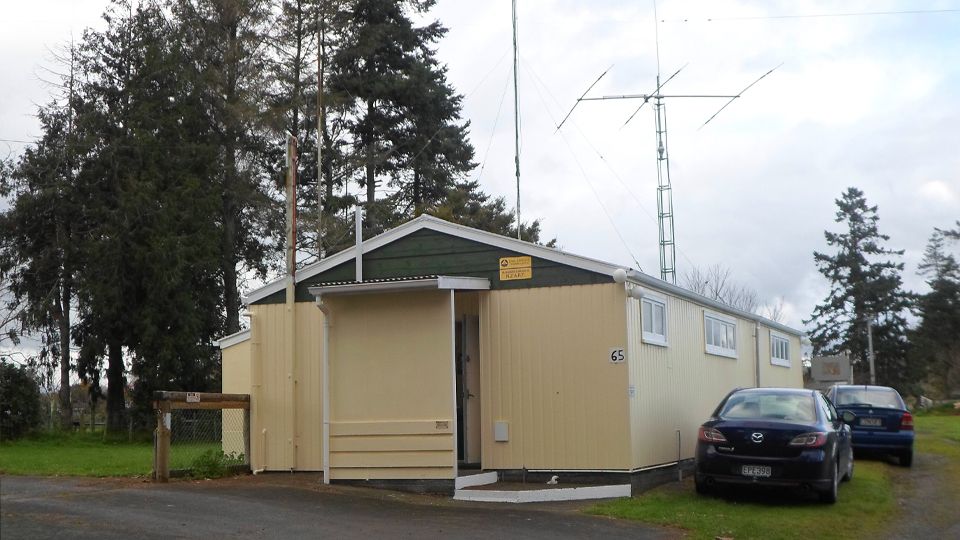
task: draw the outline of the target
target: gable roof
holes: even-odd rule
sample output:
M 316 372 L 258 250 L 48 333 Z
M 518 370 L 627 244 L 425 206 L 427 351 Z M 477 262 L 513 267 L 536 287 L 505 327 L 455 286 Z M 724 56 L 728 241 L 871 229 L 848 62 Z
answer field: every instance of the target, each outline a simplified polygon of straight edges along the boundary
M 740 310 L 630 268 L 566 252 L 556 249 L 449 222 L 429 215 L 422 215 L 395 228 L 380 234 L 362 243 L 362 252 L 366 254 L 422 230 L 426 229 L 557 263 L 579 269 L 610 276 L 619 268 L 627 269 L 627 280 L 659 291 L 681 297 L 726 313 L 757 322 L 786 333 L 799 336 L 802 332 L 752 313 Z M 357 248 L 348 248 L 331 256 L 298 270 L 296 276 L 296 283 L 301 282 L 354 259 Z M 243 302 L 249 305 L 284 290 L 287 281 L 284 277 L 252 291 L 243 298 Z
M 364 254 L 368 253 L 421 230 L 426 229 L 533 256 L 561 264 L 610 276 L 620 266 L 546 247 L 532 243 L 456 224 L 425 214 L 363 242 L 362 247 Z M 297 284 L 341 264 L 354 260 L 356 248 L 348 248 L 329 257 L 298 270 L 296 276 Z M 250 304 L 283 290 L 286 284 L 285 279 L 279 279 L 249 293 L 243 299 L 244 304 Z

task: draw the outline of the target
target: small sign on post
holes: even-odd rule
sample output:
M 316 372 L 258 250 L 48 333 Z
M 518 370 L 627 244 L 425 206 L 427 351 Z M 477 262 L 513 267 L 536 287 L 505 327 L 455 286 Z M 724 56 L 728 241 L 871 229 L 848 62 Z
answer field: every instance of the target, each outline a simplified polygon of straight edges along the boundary
M 198 393 L 194 392 L 187 392 L 186 395 L 186 400 L 184 400 L 188 403 L 199 403 L 200 401 L 200 397 Z

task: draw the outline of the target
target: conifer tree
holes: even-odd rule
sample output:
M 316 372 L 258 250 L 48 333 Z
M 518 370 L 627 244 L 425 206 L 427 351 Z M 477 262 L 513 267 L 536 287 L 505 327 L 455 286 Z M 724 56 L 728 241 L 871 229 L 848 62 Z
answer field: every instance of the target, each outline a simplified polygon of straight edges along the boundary
M 865 380 L 868 368 L 867 321 L 871 322 L 872 326 L 878 384 L 894 386 L 905 391 L 915 381 L 916 373 L 911 372 L 907 363 L 907 351 L 905 311 L 910 306 L 910 296 L 901 289 L 902 263 L 892 261 L 889 257 L 902 255 L 902 251 L 891 250 L 881 245 L 890 239 L 879 232 L 877 206 L 869 206 L 862 191 L 851 186 L 836 201 L 838 209 L 834 220 L 846 229 L 842 232 L 825 231 L 826 244 L 836 250 L 834 254 L 814 252 L 814 260 L 819 270 L 830 282 L 830 293 L 814 310 L 806 324 L 815 325 L 810 335 L 815 355 L 826 355 L 847 352 L 856 366 L 859 381 Z
M 920 322 L 911 334 L 912 344 L 911 359 L 914 363 L 927 369 L 928 379 L 943 398 L 949 396 L 954 389 L 960 388 L 960 266 L 948 247 L 948 239 L 957 237 L 953 232 L 936 229 L 931 236 L 917 272 L 926 278 L 931 291 L 919 297 L 916 309 Z

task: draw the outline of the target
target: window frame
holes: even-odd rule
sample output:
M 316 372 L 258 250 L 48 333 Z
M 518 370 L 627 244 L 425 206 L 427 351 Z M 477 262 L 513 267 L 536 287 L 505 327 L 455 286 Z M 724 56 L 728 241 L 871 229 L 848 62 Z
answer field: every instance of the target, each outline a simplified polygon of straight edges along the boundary
M 790 350 L 791 346 L 789 337 L 787 335 L 771 330 L 770 331 L 770 364 L 772 365 L 789 368 L 791 365 Z M 785 344 L 784 351 L 786 356 L 784 357 L 774 356 L 775 344 L 778 340 Z
M 669 333 L 667 301 L 666 297 L 646 293 L 640 300 L 640 326 L 642 342 L 648 344 L 664 347 L 669 347 L 668 337 Z M 654 314 L 656 310 L 656 306 L 660 306 L 663 311 L 663 318 L 662 323 L 663 335 L 652 332 L 645 331 L 644 324 L 646 320 L 644 316 L 644 303 L 650 304 L 651 308 L 651 314 Z M 651 328 L 655 330 L 655 326 L 656 319 L 654 315 L 651 321 Z
M 703 332 L 705 348 L 705 352 L 708 354 L 734 359 L 738 359 L 738 319 L 720 313 L 704 310 L 703 315 Z M 719 345 L 714 345 L 710 343 L 710 338 L 707 333 L 708 329 L 708 320 L 723 325 L 732 326 L 733 348 L 725 348 Z

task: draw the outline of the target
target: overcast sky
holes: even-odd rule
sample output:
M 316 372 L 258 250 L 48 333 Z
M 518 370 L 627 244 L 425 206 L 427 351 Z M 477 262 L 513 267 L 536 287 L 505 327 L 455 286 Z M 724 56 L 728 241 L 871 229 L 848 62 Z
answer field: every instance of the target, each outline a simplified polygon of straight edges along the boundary
M 784 299 L 787 324 L 798 328 L 829 289 L 813 264 L 812 251 L 826 249 L 823 229 L 837 230 L 834 200 L 849 186 L 859 187 L 879 210 L 881 232 L 890 235 L 889 247 L 906 250 L 904 279 L 909 290 L 925 290 L 915 270 L 933 227 L 951 227 L 960 213 L 960 1 L 861 1 L 663 0 L 658 2 L 660 70 L 665 77 L 688 64 L 663 92 L 734 94 L 773 67 L 783 64 L 701 130 L 699 126 L 723 104 L 723 100 L 668 100 L 669 142 L 674 199 L 678 271 L 720 263 L 767 300 Z M 638 103 L 621 101 L 582 103 L 559 134 L 554 127 L 586 87 L 611 63 L 614 67 L 590 95 L 652 92 L 657 71 L 654 13 L 652 1 L 519 0 L 520 95 L 522 120 L 521 205 L 524 219 L 541 218 L 544 239 L 556 238 L 564 250 L 636 268 L 659 277 L 656 211 L 656 166 L 652 109 L 644 108 L 625 129 L 620 127 Z M 449 80 L 464 96 L 464 116 L 471 121 L 471 138 L 484 169 L 475 171 L 486 191 L 514 200 L 512 89 L 510 83 L 510 0 L 440 0 L 431 14 L 450 29 L 437 52 L 449 68 Z M 105 0 L 37 0 L 7 4 L 0 28 L 0 139 L 31 140 L 39 136 L 33 105 L 48 100 L 41 67 L 51 65 L 50 49 L 98 23 Z M 821 17 L 783 16 L 940 9 L 939 13 Z M 18 154 L 23 144 L 0 142 L 0 152 Z

